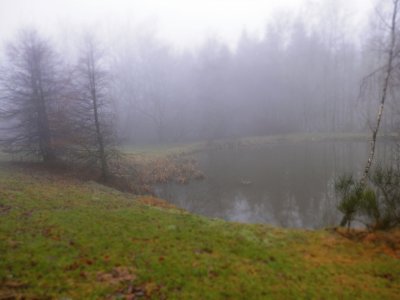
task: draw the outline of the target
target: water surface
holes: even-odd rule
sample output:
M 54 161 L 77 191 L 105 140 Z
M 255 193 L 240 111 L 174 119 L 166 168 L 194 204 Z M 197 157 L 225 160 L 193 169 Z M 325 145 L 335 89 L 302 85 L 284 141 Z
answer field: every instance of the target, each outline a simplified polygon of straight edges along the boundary
M 221 218 L 226 220 L 253 223 L 266 223 L 286 227 L 316 228 L 335 225 L 340 221 L 340 215 L 336 208 L 336 200 L 334 194 L 334 181 L 340 174 L 352 172 L 360 174 L 368 156 L 369 148 L 369 143 L 365 141 L 311 141 L 306 142 L 282 142 L 260 146 L 244 147 L 231 147 L 226 149 L 208 150 L 195 155 L 200 168 L 207 177 L 201 181 L 194 181 L 186 185 L 179 185 L 171 183 L 155 187 L 156 194 L 174 204 L 191 212 L 211 217 Z M 377 157 L 382 162 L 389 160 L 392 150 L 388 142 L 380 142 L 377 148 Z

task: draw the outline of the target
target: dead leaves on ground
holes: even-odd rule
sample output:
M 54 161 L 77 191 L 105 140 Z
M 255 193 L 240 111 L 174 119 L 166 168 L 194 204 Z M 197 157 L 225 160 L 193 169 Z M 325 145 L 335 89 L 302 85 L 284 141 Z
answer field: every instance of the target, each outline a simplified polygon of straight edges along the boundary
M 144 299 L 148 299 L 154 297 L 157 299 L 166 299 L 165 295 L 161 291 L 163 285 L 159 285 L 153 282 L 148 282 L 140 286 L 135 286 L 131 284 L 121 289 L 114 294 L 106 298 L 108 300 L 124 299 L 125 300 Z
M 13 280 L 7 280 L 4 282 L 0 282 L 0 300 L 12 300 L 27 299 L 23 294 L 24 289 L 28 288 L 28 284 L 19 281 Z M 28 299 L 32 299 L 34 298 L 30 298 Z
M 0 204 L 0 215 L 4 215 L 8 213 L 11 209 L 11 206 Z
M 133 271 L 134 271 L 133 268 L 123 267 L 115 267 L 109 272 L 98 272 L 97 275 L 97 280 L 101 282 L 103 282 L 107 284 L 118 284 L 122 282 L 127 282 L 136 280 L 136 276 Z
M 133 282 L 136 278 L 135 272 L 134 268 L 125 267 L 119 266 L 121 267 L 116 267 L 111 270 L 107 272 L 98 272 L 96 276 L 97 281 L 103 283 L 107 285 L 116 286 L 124 286 L 117 291 L 108 297 L 106 298 L 110 300 L 119 299 L 124 299 L 128 300 L 140 298 L 146 294 L 143 289 L 139 287 L 134 287 Z
M 156 294 L 160 296 L 159 299 L 162 299 L 160 292 L 162 286 L 157 284 L 153 282 L 148 282 L 140 286 L 135 286 L 133 283 L 137 276 L 134 273 L 134 268 L 124 267 L 114 267 L 111 271 L 107 272 L 97 272 L 97 281 L 107 284 L 115 286 L 123 286 L 118 291 L 106 298 L 110 300 L 118 299 L 122 299 L 131 300 L 146 297 L 144 298 L 148 298 L 152 295 Z
M 400 229 L 396 229 L 388 231 L 375 231 L 371 232 L 366 230 L 361 230 L 353 229 L 349 231 L 345 229 L 340 228 L 335 230 L 339 235 L 348 239 L 355 242 L 363 243 L 370 246 L 375 253 L 384 253 L 392 257 L 400 259 Z

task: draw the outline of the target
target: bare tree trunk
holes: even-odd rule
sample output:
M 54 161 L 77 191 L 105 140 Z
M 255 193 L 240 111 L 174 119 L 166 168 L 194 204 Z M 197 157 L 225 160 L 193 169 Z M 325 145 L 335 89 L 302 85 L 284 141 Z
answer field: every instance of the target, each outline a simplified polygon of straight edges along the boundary
M 73 104 L 75 125 L 77 129 L 76 138 L 78 148 L 76 154 L 77 158 L 100 171 L 100 180 L 104 182 L 109 181 L 112 174 L 112 169 L 110 166 L 110 160 L 118 155 L 118 151 L 114 147 L 114 142 L 111 118 L 112 104 L 110 98 L 110 79 L 106 61 L 104 59 L 103 51 L 93 35 L 87 34 L 82 41 L 82 51 L 75 69 L 76 73 L 75 80 L 76 87 L 75 92 L 77 93 L 76 102 Z
M 39 131 L 40 146 L 42 154 L 43 160 L 46 162 L 50 162 L 55 160 L 56 158 L 52 145 L 48 114 L 47 111 L 40 75 L 39 73 L 38 86 L 39 91 L 38 104 L 38 111 L 39 125 L 40 133 Z
M 101 177 L 103 181 L 106 181 L 109 175 L 108 167 L 104 144 L 103 135 L 101 131 L 99 118 L 98 107 L 98 102 L 96 88 L 95 65 L 92 48 L 89 54 L 88 71 L 90 75 L 90 89 L 92 99 L 94 118 L 95 127 L 96 131 L 96 139 L 98 144 L 98 148 L 99 156 L 101 167 Z
M 373 129 L 371 142 L 370 143 L 370 152 L 368 160 L 365 168 L 363 177 L 361 181 L 363 185 L 365 184 L 374 158 L 375 152 L 376 141 L 377 135 L 379 130 L 384 108 L 384 106 L 388 93 L 389 86 L 392 73 L 393 69 L 393 62 L 395 54 L 396 38 L 396 30 L 397 12 L 399 0 L 393 0 L 393 11 L 391 20 L 390 31 L 390 42 L 388 54 L 388 60 L 386 68 L 386 72 L 383 83 L 380 104 L 377 117 L 377 122 L 375 128 Z
M 28 51 L 30 51 L 29 56 L 31 57 L 30 66 L 31 86 L 33 93 L 33 97 L 35 101 L 35 108 L 37 115 L 38 141 L 39 148 L 40 154 L 44 162 L 50 162 L 55 160 L 56 158 L 52 144 L 51 134 L 48 115 L 45 98 L 42 77 L 42 70 L 41 61 L 39 57 L 43 54 L 38 52 L 40 51 L 39 47 L 33 47 Z
M 98 116 L 98 111 L 97 98 L 95 89 L 92 89 L 93 104 L 94 116 L 96 132 L 96 137 L 99 149 L 99 157 L 101 165 L 102 179 L 102 180 L 106 180 L 109 174 L 107 161 L 105 153 L 103 137 L 100 128 L 100 124 Z

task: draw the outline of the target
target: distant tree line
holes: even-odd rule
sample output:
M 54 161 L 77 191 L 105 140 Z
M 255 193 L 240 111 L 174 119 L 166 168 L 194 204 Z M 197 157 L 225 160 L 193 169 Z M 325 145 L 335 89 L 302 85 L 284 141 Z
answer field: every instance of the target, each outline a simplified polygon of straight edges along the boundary
M 130 143 L 149 141 L 167 142 L 212 139 L 250 135 L 326 132 L 353 132 L 368 131 L 374 115 L 376 97 L 372 96 L 375 91 L 369 91 L 371 97 L 360 98 L 360 87 L 363 76 L 377 65 L 376 57 L 370 52 L 372 37 L 370 33 L 359 44 L 347 31 L 344 20 L 333 22 L 334 26 L 311 26 L 299 18 L 292 22 L 278 21 L 267 26 L 264 35 L 260 38 L 243 32 L 235 50 L 215 38 L 208 39 L 203 46 L 194 51 L 175 52 L 152 34 L 129 37 L 115 44 L 113 71 L 116 79 L 115 92 L 119 113 L 118 130 L 121 138 Z M 383 128 L 389 131 L 397 126 L 398 115 L 393 109 L 383 121 Z
M 330 1 L 331 5 L 323 5 L 306 21 L 307 16 L 297 17 L 283 15 L 269 22 L 261 36 L 251 35 L 244 30 L 235 48 L 214 37 L 207 39 L 201 47 L 191 50 L 176 51 L 150 31 L 135 32 L 128 29 L 101 44 L 83 40 L 80 46 L 63 44 L 62 51 L 56 51 L 52 41 L 46 40 L 33 31 L 24 33 L 8 47 L 6 61 L 2 63 L 1 82 L 2 115 L 7 127 L 2 136 L 3 144 L 13 151 L 36 154 L 46 160 L 67 156 L 94 163 L 107 172 L 107 157 L 115 154 L 114 147 L 107 146 L 117 143 L 172 142 L 215 139 L 253 135 L 328 132 L 353 132 L 368 131 L 374 118 L 378 88 L 371 83 L 360 98 L 360 88 L 364 74 L 370 73 L 380 62 L 380 57 L 370 50 L 375 46 L 374 41 L 383 35 L 369 28 L 365 28 L 362 40 L 349 31 L 352 16 L 344 13 L 335 1 Z M 394 95 L 390 94 L 387 100 L 388 109 L 382 121 L 382 130 L 392 131 L 398 127 L 398 111 Z M 72 56 L 67 50 L 73 48 Z

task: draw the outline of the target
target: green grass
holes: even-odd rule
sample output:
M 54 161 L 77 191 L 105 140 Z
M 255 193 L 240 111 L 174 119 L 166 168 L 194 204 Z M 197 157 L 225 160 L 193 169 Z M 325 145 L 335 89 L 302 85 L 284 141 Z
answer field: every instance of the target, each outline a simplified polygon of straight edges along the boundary
M 400 261 L 395 256 L 395 251 L 380 243 L 356 242 L 348 240 L 333 232 L 280 229 L 264 225 L 250 225 L 226 222 L 193 215 L 177 209 L 144 205 L 143 198 L 121 193 L 95 184 L 86 184 L 44 174 L 34 173 L 30 175 L 9 168 L 0 171 L 0 300 L 7 295 L 29 299 L 122 299 L 129 294 L 138 293 L 149 299 L 375 299 L 395 299 L 400 294 Z

